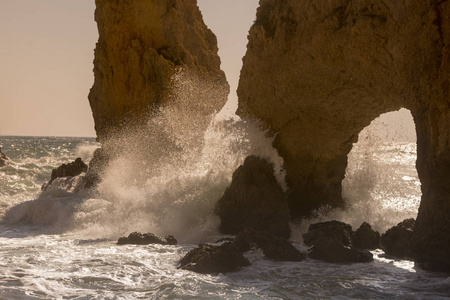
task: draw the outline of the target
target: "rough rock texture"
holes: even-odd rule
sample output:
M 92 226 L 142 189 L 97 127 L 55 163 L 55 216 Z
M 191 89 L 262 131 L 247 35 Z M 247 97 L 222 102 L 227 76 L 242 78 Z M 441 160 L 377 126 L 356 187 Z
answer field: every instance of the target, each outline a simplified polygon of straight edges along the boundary
M 450 271 L 450 193 L 450 108 L 450 1 L 422 1 L 328 0 L 320 1 L 298 0 L 261 0 L 256 20 L 249 33 L 249 41 L 238 88 L 239 103 L 238 114 L 243 117 L 258 119 L 277 136 L 273 143 L 284 159 L 288 185 L 291 189 L 289 204 L 293 216 L 301 216 L 322 205 L 342 206 L 341 185 L 347 164 L 347 156 L 360 131 L 381 114 L 404 107 L 410 110 L 416 123 L 417 139 L 417 169 L 422 185 L 423 195 L 414 235 L 414 245 L 417 255 L 416 261 L 425 268 Z
M 364 249 L 373 250 L 379 248 L 379 244 L 380 236 L 379 232 L 375 231 L 371 228 L 370 224 L 364 222 L 355 232 L 353 236 L 353 246 L 357 248 Z
M 301 261 L 306 257 L 286 239 L 278 237 L 273 234 L 266 232 L 258 231 L 251 228 L 247 228 L 239 233 L 236 237 L 234 243 L 242 253 L 250 250 L 255 245 L 262 250 L 266 258 L 267 258 L 279 261 Z
M 71 176 L 77 176 L 81 174 L 82 173 L 87 171 L 88 167 L 82 160 L 81 158 L 76 158 L 75 161 L 67 164 L 63 164 L 56 169 L 53 169 L 50 180 L 42 186 L 42 190 L 46 190 L 56 178 Z
M 353 233 L 351 225 L 341 222 L 333 220 L 334 221 L 321 222 L 310 225 L 307 233 L 302 234 L 304 245 L 311 246 L 315 244 L 315 242 L 324 238 L 334 240 L 339 243 L 345 246 L 352 246 L 352 237 Z
M 219 110 L 226 101 L 229 88 L 224 74 L 220 69 L 220 60 L 217 54 L 218 50 L 216 37 L 203 22 L 196 0 L 171 0 L 167 1 L 151 0 L 96 0 L 95 20 L 98 26 L 99 38 L 95 51 L 94 70 L 95 82 L 89 95 L 89 99 L 93 114 L 98 138 L 102 141 L 110 134 L 129 124 L 138 125 L 146 121 L 153 108 L 173 98 L 170 90 L 172 77 L 181 67 L 197 79 L 210 82 L 211 86 L 205 85 L 205 90 L 197 90 L 191 105 L 202 114 L 207 115 Z
M 332 263 L 364 263 L 373 261 L 373 255 L 369 251 L 342 245 L 342 244 L 330 238 L 323 238 L 317 241 L 316 241 L 309 254 L 310 257 L 314 259 L 321 260 Z
M 179 263 L 178 268 L 193 271 L 198 273 L 211 274 L 230 272 L 239 270 L 242 267 L 250 265 L 250 263 L 237 248 L 233 243 L 225 243 L 223 245 L 217 246 L 206 244 L 202 244 L 190 251 L 183 257 Z
M 134 233 L 130 233 L 128 237 L 120 237 L 117 243 L 119 245 L 131 244 L 138 245 L 158 244 L 165 245 L 177 245 L 177 240 L 171 235 L 167 236 L 163 239 L 157 236 L 152 233 L 147 233 L 143 234 L 138 232 L 132 232 Z
M 244 163 L 234 172 L 231 185 L 227 189 L 222 197 L 218 202 L 215 209 L 221 220 L 220 227 L 220 232 L 228 234 L 236 234 L 247 227 L 251 227 L 258 230 L 269 232 L 284 238 L 289 238 L 290 234 L 289 220 L 290 218 L 286 198 L 274 175 L 273 166 L 265 159 L 255 156 L 250 156 L 245 159 Z
M 399 223 L 395 226 L 391 228 L 385 233 L 382 235 L 380 241 L 381 247 L 387 255 L 400 258 L 409 259 L 414 259 L 414 253 L 412 247 L 413 230 L 415 225 L 415 220 L 411 218 L 412 219 L 407 219 Z
M 6 165 L 6 161 L 9 160 L 7 156 L 1 151 L 1 147 L 0 150 L 0 167 L 2 167 Z

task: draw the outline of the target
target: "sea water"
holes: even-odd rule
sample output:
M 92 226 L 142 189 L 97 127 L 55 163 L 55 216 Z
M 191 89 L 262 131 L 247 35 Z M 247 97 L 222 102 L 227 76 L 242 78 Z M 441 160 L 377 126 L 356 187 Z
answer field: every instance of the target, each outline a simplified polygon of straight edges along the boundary
M 450 295 L 450 279 L 446 274 L 428 272 L 415 268 L 412 261 L 383 258 L 381 249 L 373 251 L 375 262 L 362 264 L 333 264 L 307 259 L 301 262 L 277 262 L 265 259 L 259 249 L 245 254 L 253 265 L 236 272 L 214 275 L 202 275 L 176 268 L 178 261 L 200 242 L 213 242 L 222 236 L 217 231 L 218 220 L 213 211 L 215 203 L 229 184 L 233 172 L 249 154 L 256 154 L 272 160 L 279 183 L 284 183 L 283 162 L 271 145 L 272 138 L 253 124 L 235 120 L 215 120 L 210 125 L 203 139 L 195 145 L 183 145 L 172 139 L 172 147 L 164 148 L 168 138 L 145 133 L 152 145 L 142 148 L 141 133 L 128 133 L 117 146 L 123 154 L 110 163 L 97 190 L 73 193 L 81 177 L 57 179 L 48 191 L 42 192 L 41 187 L 49 178 L 53 168 L 79 157 L 88 162 L 99 145 L 91 138 L 33 137 L 0 137 L 1 150 L 11 159 L 0 171 L 0 299 L 448 299 Z M 319 220 L 334 218 L 348 222 L 356 229 L 365 220 L 382 232 L 405 218 L 416 216 L 420 197 L 420 184 L 415 171 L 415 143 L 376 143 L 368 138 L 363 138 L 370 144 L 358 143 L 350 154 L 346 178 L 343 184 L 343 195 L 350 204 L 347 211 L 332 211 L 326 216 L 319 216 Z M 150 245 L 146 246 L 116 245 L 117 238 L 133 231 L 152 232 L 161 236 L 172 234 L 180 241 L 178 246 Z M 301 240 L 301 234 L 307 224 L 318 220 L 309 220 L 300 225 L 292 224 L 294 245 L 303 252 L 307 251 Z

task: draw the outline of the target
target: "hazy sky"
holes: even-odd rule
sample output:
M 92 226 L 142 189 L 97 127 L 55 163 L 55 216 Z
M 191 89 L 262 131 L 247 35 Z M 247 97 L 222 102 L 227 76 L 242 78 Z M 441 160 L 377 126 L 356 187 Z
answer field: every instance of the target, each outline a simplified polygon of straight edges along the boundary
M 87 97 L 93 82 L 93 52 L 98 36 L 94 15 L 94 0 L 0 0 L 0 135 L 28 135 L 95 136 L 94 125 Z M 247 32 L 255 18 L 258 0 L 197 0 L 206 23 L 218 37 L 222 66 L 231 85 L 232 91 L 236 90 L 240 70 L 247 43 Z

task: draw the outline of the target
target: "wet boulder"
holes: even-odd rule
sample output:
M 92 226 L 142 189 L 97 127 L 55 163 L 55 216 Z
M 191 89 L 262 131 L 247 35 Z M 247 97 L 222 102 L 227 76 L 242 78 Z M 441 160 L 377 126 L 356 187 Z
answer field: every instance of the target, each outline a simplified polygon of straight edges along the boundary
M 234 243 L 227 242 L 219 246 L 217 246 L 206 244 L 202 244 L 190 251 L 183 257 L 179 263 L 178 268 L 179 268 L 204 274 L 214 274 L 237 271 L 242 267 L 249 266 L 250 262 L 244 257 Z
M 120 237 L 117 243 L 119 245 L 131 244 L 138 245 L 158 244 L 165 245 L 177 245 L 177 241 L 173 236 L 169 235 L 167 236 L 163 239 L 157 236 L 152 233 L 144 233 L 144 234 L 137 232 L 132 232 L 134 233 L 130 233 L 128 237 Z
M 307 233 L 302 234 L 304 245 L 311 246 L 316 244 L 316 241 L 320 240 L 324 238 L 331 239 L 344 246 L 351 246 L 353 233 L 351 225 L 341 222 L 334 220 L 333 221 L 321 222 L 310 225 Z
M 290 216 L 285 194 L 275 178 L 273 165 L 265 159 L 255 156 L 250 156 L 245 159 L 244 164 L 239 167 L 233 174 L 231 185 L 227 188 L 222 197 L 218 202 L 215 208 L 215 212 L 221 218 L 220 229 L 221 232 L 227 234 L 237 234 L 244 229 L 248 227 L 267 232 L 270 232 L 280 237 L 289 238 L 290 234 L 289 220 Z
M 381 248 L 385 251 L 386 255 L 404 259 L 413 259 L 414 256 L 412 251 L 413 247 L 412 240 L 415 221 L 412 217 L 403 221 L 399 223 L 395 226 L 391 228 L 385 233 L 381 235 L 380 242 Z
M 363 249 L 372 250 L 379 248 L 379 242 L 380 236 L 379 232 L 375 231 L 371 228 L 371 225 L 365 222 L 355 231 L 355 232 L 353 236 L 353 246 L 357 248 Z
M 63 164 L 56 169 L 53 169 L 51 176 L 50 181 L 42 186 L 42 190 L 47 190 L 47 189 L 52 183 L 56 178 L 66 177 L 71 176 L 71 177 L 80 175 L 80 174 L 85 172 L 88 170 L 88 166 L 83 162 L 81 158 L 75 158 L 77 159 L 73 162 L 67 164 Z
M 328 237 L 323 238 L 315 241 L 313 246 L 309 254 L 310 258 L 328 262 L 333 263 L 364 263 L 373 261 L 373 255 L 369 251 L 346 246 L 332 238 Z
M 0 150 L 0 167 L 4 167 L 6 165 L 6 161 L 10 160 L 9 159 L 1 150 L 1 147 Z
M 247 228 L 236 236 L 236 238 L 234 242 L 241 252 L 245 252 L 255 247 L 262 249 L 263 252 L 266 258 L 281 261 L 301 261 L 306 257 L 286 239 L 277 236 L 271 233 L 258 231 L 251 228 Z

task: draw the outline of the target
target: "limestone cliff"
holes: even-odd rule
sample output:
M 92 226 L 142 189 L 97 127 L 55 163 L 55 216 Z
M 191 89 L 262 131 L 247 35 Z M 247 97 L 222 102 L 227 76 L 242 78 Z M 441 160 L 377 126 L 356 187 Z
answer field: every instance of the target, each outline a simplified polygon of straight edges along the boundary
M 284 159 L 288 184 L 291 190 L 289 202 L 293 216 L 302 216 L 321 205 L 344 206 L 341 196 L 341 182 L 344 177 L 348 154 L 362 129 L 381 114 L 404 107 L 410 110 L 415 120 L 418 140 L 418 156 L 417 167 L 422 186 L 423 195 L 415 230 L 418 263 L 433 269 L 450 269 L 450 240 L 450 98 L 450 1 L 427 1 L 329 0 L 318 1 L 302 0 L 261 0 L 256 20 L 249 33 L 249 42 L 238 89 L 239 103 L 238 114 L 243 117 L 259 119 L 277 135 L 274 144 Z
M 220 109 L 226 101 L 229 89 L 224 74 L 220 69 L 220 60 L 217 54 L 218 50 L 216 37 L 203 22 L 196 0 L 96 0 L 95 20 L 98 26 L 99 38 L 95 51 L 94 70 L 95 82 L 89 95 L 89 99 L 93 114 L 98 138 L 102 140 L 111 133 L 131 123 L 135 125 L 146 121 L 153 108 L 172 99 L 170 87 L 173 76 L 179 69 L 188 70 L 190 74 L 210 83 L 213 88 L 214 96 L 204 94 L 194 95 L 197 99 L 196 107 L 204 116 Z

